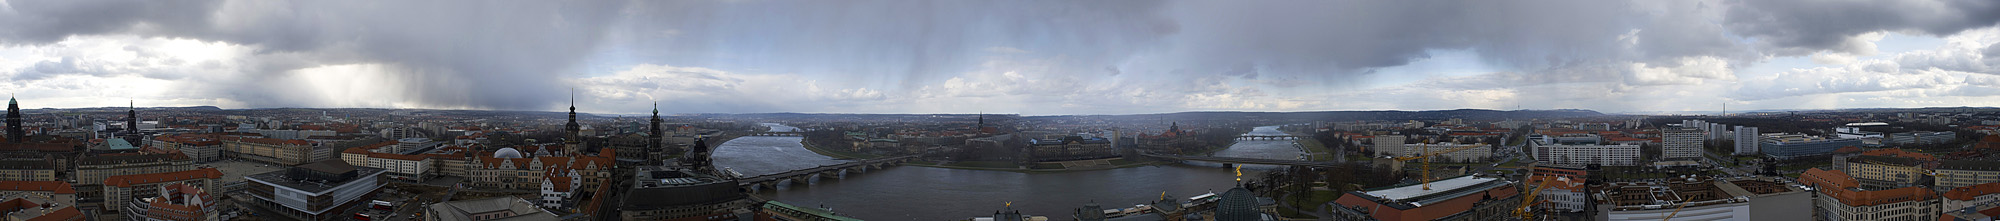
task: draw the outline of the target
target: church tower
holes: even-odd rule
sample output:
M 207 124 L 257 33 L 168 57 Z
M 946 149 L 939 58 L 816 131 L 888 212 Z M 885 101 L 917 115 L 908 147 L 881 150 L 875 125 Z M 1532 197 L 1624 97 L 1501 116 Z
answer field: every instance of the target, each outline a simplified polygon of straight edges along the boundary
M 25 131 L 22 126 L 22 122 L 21 115 L 17 101 L 13 98 L 11 96 L 8 104 L 5 122 L 7 124 L 6 131 L 7 141 L 13 143 L 23 143 L 27 139 L 25 136 Z
M 129 101 L 128 106 L 128 118 L 126 124 L 127 125 L 126 132 L 129 134 L 136 134 L 138 131 L 138 122 L 136 114 L 136 101 Z
M 654 105 L 653 115 L 650 120 L 649 132 L 646 143 L 646 157 L 648 163 L 660 163 L 664 153 L 662 145 L 663 131 L 661 125 L 663 121 L 659 116 L 659 112 L 656 101 Z
M 681 157 L 681 161 L 682 167 L 694 170 L 695 172 L 712 174 L 717 172 L 710 161 L 710 147 L 706 142 L 706 138 L 697 138 L 693 145 L 689 149 L 688 153 Z
M 574 91 L 572 88 L 571 99 L 571 106 L 569 107 L 568 120 L 567 124 L 565 126 L 565 149 L 563 150 L 567 156 L 577 156 L 578 153 L 582 152 L 580 142 L 581 137 L 580 132 L 581 128 L 576 119 L 576 108 L 574 104 Z

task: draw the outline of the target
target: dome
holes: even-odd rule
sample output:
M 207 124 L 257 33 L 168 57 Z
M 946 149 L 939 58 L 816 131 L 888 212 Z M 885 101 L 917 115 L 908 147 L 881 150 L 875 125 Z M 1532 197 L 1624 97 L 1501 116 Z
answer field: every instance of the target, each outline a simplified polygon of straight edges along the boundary
M 523 158 L 522 153 L 515 149 L 510 147 L 506 148 L 503 148 L 495 152 L 493 158 Z
M 1260 206 L 1255 194 L 1244 188 L 1240 187 L 1235 187 L 1220 195 L 1219 199 L 1214 210 L 1216 214 L 1215 220 L 1220 221 L 1253 220 L 1261 220 L 1261 213 L 1256 208 Z

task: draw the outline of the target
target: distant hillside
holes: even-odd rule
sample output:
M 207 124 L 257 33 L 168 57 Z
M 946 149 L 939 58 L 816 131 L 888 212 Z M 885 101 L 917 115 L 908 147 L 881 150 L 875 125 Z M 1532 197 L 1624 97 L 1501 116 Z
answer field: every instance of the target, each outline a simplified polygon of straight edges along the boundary
M 1096 117 L 1151 119 L 1200 119 L 1233 118 L 1284 121 L 1312 121 L 1331 120 L 1335 121 L 1358 120 L 1441 120 L 1455 118 L 1470 120 L 1542 119 L 1604 116 L 1605 114 L 1589 110 L 1564 109 L 1560 110 L 1518 110 L 1512 111 L 1473 109 L 1460 109 L 1456 110 L 1408 111 L 1328 111 L 1306 112 L 1191 112 L 1125 115 L 1091 115 Z M 1073 116 L 1040 116 L 1028 118 L 1049 117 L 1075 117 Z

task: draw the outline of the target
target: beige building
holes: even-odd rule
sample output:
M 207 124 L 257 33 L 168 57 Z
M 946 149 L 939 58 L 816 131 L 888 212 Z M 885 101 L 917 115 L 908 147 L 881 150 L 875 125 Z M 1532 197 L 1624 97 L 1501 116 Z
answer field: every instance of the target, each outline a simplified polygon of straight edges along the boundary
M 615 164 L 612 148 L 604 148 L 606 153 L 595 156 L 562 157 L 556 156 L 535 156 L 523 155 L 515 148 L 504 148 L 499 151 L 483 152 L 471 158 L 468 181 L 476 188 L 506 189 L 513 190 L 539 190 L 542 182 L 550 171 L 576 171 L 584 180 L 582 189 L 586 191 L 594 191 L 611 176 L 611 166 Z
M 1862 155 L 1846 158 L 1846 168 L 1840 168 L 1856 179 L 1865 187 L 1902 187 L 1918 185 L 1928 176 L 1921 167 L 1922 163 L 1910 158 Z
M 190 170 L 194 169 L 192 160 L 183 154 L 140 154 L 138 155 L 110 155 L 88 156 L 79 159 L 75 181 L 78 185 L 99 185 L 108 178 L 113 176 L 157 173 Z
M 331 149 L 312 141 L 262 138 L 235 136 L 223 136 L 224 154 L 232 157 L 282 165 L 299 165 L 333 157 Z
M 1940 162 L 1936 170 L 1939 176 L 1936 179 L 1935 185 L 1942 188 L 1953 188 L 1970 186 L 1979 184 L 2000 182 L 2000 162 L 1984 161 L 1950 160 L 1945 160 Z
M 0 198 L 22 198 L 40 204 L 47 204 L 54 203 L 60 206 L 73 206 L 77 205 L 77 191 L 68 182 L 52 181 L 22 181 L 0 180 L 0 196 L 5 196 Z
M 0 160 L 0 180 L 27 181 L 57 181 L 55 174 L 57 169 L 54 165 L 47 161 L 35 160 Z
M 216 168 L 201 168 L 201 169 L 155 173 L 113 176 L 103 180 L 104 204 L 103 211 L 98 211 L 101 216 L 118 216 L 123 214 L 120 210 L 132 200 L 143 198 L 158 197 L 160 186 L 182 183 L 207 190 L 217 189 L 221 186 L 218 181 L 224 174 Z
M 1860 182 L 1846 173 L 1838 170 L 1822 170 L 1818 168 L 1810 168 L 1798 178 L 1800 184 L 1817 189 L 1813 212 L 1814 217 L 1823 220 L 1937 220 L 1942 211 L 1939 198 L 1935 192 L 1925 187 L 1907 187 L 1891 189 L 1862 189 Z
M 220 134 L 176 134 L 174 135 L 165 135 L 157 136 L 150 140 L 149 144 L 155 147 L 179 151 L 198 162 L 207 162 L 220 160 L 223 147 Z

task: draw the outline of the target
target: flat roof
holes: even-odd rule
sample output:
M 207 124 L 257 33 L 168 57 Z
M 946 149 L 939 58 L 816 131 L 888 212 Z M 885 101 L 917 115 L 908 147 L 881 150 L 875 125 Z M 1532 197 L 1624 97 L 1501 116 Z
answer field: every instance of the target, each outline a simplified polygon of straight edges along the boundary
M 247 176 L 245 178 L 253 181 L 266 183 L 277 186 L 293 189 L 318 195 L 331 189 L 337 187 L 359 180 L 360 177 L 373 176 L 377 176 L 387 171 L 383 169 L 370 167 L 353 167 L 358 174 L 357 178 L 337 183 L 302 182 L 297 180 L 285 178 L 287 171 L 282 170 Z
M 1470 176 L 1461 176 L 1461 177 L 1432 181 L 1430 190 L 1424 190 L 1421 184 L 1416 184 L 1369 191 L 1363 191 L 1364 194 L 1378 198 L 1396 201 L 1409 201 L 1410 199 L 1446 193 L 1470 187 L 1482 186 L 1482 184 L 1501 180 L 1498 178 L 1486 178 Z

